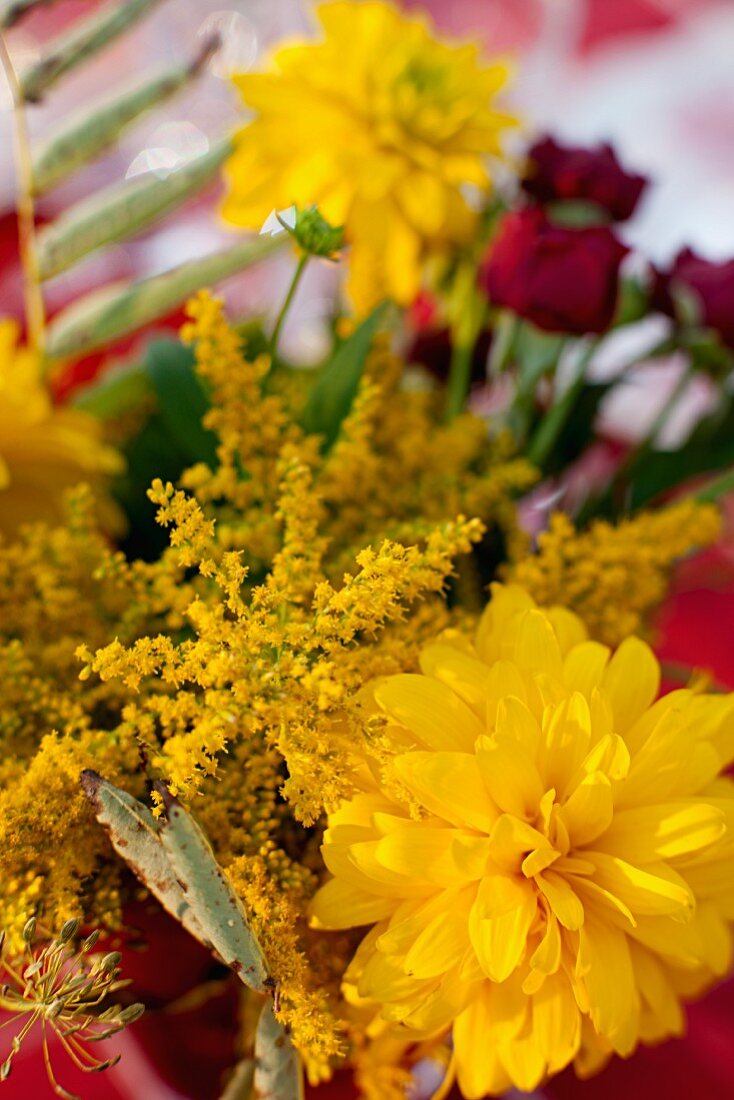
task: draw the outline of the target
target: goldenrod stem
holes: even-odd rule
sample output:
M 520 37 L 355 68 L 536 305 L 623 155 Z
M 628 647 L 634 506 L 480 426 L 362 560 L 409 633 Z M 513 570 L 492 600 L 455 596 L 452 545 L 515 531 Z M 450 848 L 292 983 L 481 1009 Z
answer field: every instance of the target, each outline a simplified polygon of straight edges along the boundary
M 13 106 L 17 180 L 17 197 L 16 206 L 20 257 L 24 276 L 24 291 L 26 322 L 29 342 L 33 348 L 42 354 L 45 346 L 45 309 L 42 291 L 36 243 L 35 212 L 33 193 L 33 170 L 25 104 L 18 79 L 4 36 L 0 32 L 0 61 L 5 72 L 12 98 Z

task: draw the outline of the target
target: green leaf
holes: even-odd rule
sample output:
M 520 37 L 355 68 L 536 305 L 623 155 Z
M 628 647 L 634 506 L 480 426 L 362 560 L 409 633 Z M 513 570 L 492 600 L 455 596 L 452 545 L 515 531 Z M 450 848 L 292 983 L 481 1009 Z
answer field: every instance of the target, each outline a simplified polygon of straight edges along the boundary
M 141 231 L 197 193 L 214 178 L 232 150 L 232 140 L 224 139 L 207 152 L 161 178 L 153 173 L 148 173 L 105 189 L 75 204 L 38 234 L 37 242 L 40 276 L 44 280 L 58 275 L 101 246 L 122 240 Z
M 96 53 L 123 33 L 152 10 L 160 0 L 127 0 L 122 4 L 109 4 L 85 18 L 75 22 L 69 30 L 63 33 L 49 44 L 42 53 L 40 59 L 23 72 L 20 77 L 20 84 L 23 97 L 27 102 L 38 102 L 44 93 L 64 75 Z
M 514 350 L 521 387 L 525 390 L 536 387 L 539 381 L 546 375 L 554 371 L 567 341 L 565 336 L 540 330 L 528 322 L 521 322 L 517 328 L 514 344 Z
M 388 304 L 382 302 L 361 324 L 350 337 L 339 346 L 332 358 L 321 371 L 311 390 L 303 416 L 303 425 L 306 431 L 323 437 L 325 450 L 330 448 L 338 436 L 341 425 L 350 410 L 358 389 L 366 361 L 376 335 L 386 316 Z
M 275 1018 L 272 1004 L 268 1001 L 264 1006 L 258 1022 L 255 1041 L 255 1059 L 254 1090 L 257 1100 L 303 1100 L 304 1092 L 302 1071 L 298 1056 L 285 1029 Z
M 189 464 L 201 461 L 213 468 L 217 459 L 217 436 L 202 426 L 202 420 L 210 405 L 194 368 L 194 355 L 190 349 L 173 340 L 157 340 L 148 345 L 146 353 L 144 368 L 158 399 L 158 413 L 166 433 L 175 443 Z
M 193 61 L 184 65 L 178 65 L 155 75 L 144 83 L 118 88 L 100 104 L 84 108 L 71 117 L 56 124 L 53 133 L 39 149 L 33 159 L 33 184 L 35 194 L 43 194 L 114 144 L 123 130 L 145 112 L 169 99 L 200 73 L 218 44 L 218 40 L 213 37 L 204 42 L 203 46 Z
M 269 991 L 273 985 L 262 950 L 250 927 L 244 908 L 216 861 L 209 842 L 193 818 L 177 800 L 173 799 L 163 785 L 156 786 L 166 805 L 167 820 L 160 825 L 159 834 L 171 865 L 193 910 L 207 942 L 250 988 L 262 993 Z
M 130 284 L 117 284 L 105 287 L 88 295 L 62 311 L 49 326 L 46 353 L 49 360 L 80 356 L 135 331 L 171 311 L 202 287 L 214 284 L 252 266 L 281 249 L 286 242 L 282 237 L 248 237 L 226 250 L 190 261 L 161 274 Z
M 620 279 L 618 301 L 614 321 L 614 328 L 630 324 L 640 320 L 646 316 L 650 310 L 650 291 L 648 286 L 640 280 L 630 277 L 624 277 Z
M 703 474 L 716 473 L 734 464 L 734 401 L 729 398 L 722 401 L 715 412 L 701 421 L 683 446 L 675 451 L 652 451 L 635 474 L 631 487 L 631 508 L 635 510 L 667 491 Z
M 106 830 L 114 848 L 134 873 L 159 901 L 161 905 L 202 943 L 203 932 L 169 862 L 161 841 L 159 825 L 148 808 L 126 792 L 112 785 L 91 769 L 81 772 L 82 788 L 94 811 L 96 817 Z
M 156 784 L 167 810 L 167 821 L 157 821 L 147 807 L 91 770 L 81 773 L 81 784 L 97 818 L 107 831 L 114 848 L 140 880 L 172 915 L 200 942 L 217 953 L 224 963 L 232 968 L 246 985 L 260 993 L 269 992 L 273 987 L 261 949 L 249 926 L 245 910 L 216 861 L 207 839 L 193 818 L 162 784 Z
M 519 328 L 522 323 L 516 314 L 508 310 L 501 310 L 496 313 L 493 325 L 492 338 L 488 366 L 489 377 L 495 377 L 499 375 L 512 364 L 517 333 Z
M 142 401 L 151 396 L 152 386 L 143 367 L 139 365 L 116 367 L 103 374 L 101 378 L 74 395 L 72 399 L 74 406 L 102 420 L 118 417 L 125 412 L 138 407 Z
M 254 1062 L 250 1059 L 244 1059 L 237 1064 L 219 1100 L 253 1100 Z

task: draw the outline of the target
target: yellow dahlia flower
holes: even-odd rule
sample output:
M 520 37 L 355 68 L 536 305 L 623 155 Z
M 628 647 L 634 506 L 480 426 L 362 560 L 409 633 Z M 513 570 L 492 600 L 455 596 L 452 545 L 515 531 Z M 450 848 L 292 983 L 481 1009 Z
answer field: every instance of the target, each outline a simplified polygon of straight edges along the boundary
M 116 451 L 102 443 L 100 424 L 87 414 L 71 408 L 54 406 L 43 382 L 38 356 L 30 349 L 18 346 L 18 326 L 10 319 L 0 319 L 0 532 L 11 536 L 22 523 L 40 521 L 55 522 L 63 518 L 63 491 L 82 481 L 98 486 L 102 477 L 119 471 L 121 460 Z M 111 503 L 106 502 L 107 522 L 114 520 Z
M 393 753 L 387 765 L 364 767 L 363 789 L 330 817 L 322 851 L 333 877 L 314 898 L 313 921 L 326 929 L 371 925 L 346 975 L 347 998 L 376 1005 L 384 1018 L 427 1036 L 452 1028 L 455 1066 L 462 1093 L 471 1100 L 515 1086 L 528 1091 L 572 1061 L 582 1076 L 599 1068 L 613 1051 L 627 1057 L 639 1042 L 654 1042 L 683 1031 L 682 1004 L 729 968 L 734 914 L 734 782 L 720 773 L 734 753 L 734 697 L 698 695 L 683 689 L 657 699 L 661 670 L 647 644 L 631 636 L 614 652 L 588 639 L 580 620 L 564 609 L 539 610 L 522 588 L 497 586 L 473 641 L 448 635 L 423 650 L 420 674 L 389 676 L 373 692 Z
M 493 107 L 493 98 L 505 82 L 508 73 L 504 64 L 482 65 L 476 44 L 452 45 L 436 40 L 425 17 L 406 16 L 387 2 L 339 0 L 316 9 L 324 32 L 322 41 L 283 45 L 272 54 L 269 72 L 240 75 L 234 79 L 246 104 L 256 117 L 239 132 L 227 170 L 230 192 L 224 206 L 224 217 L 239 225 L 258 229 L 273 208 L 316 205 L 332 225 L 344 225 L 351 246 L 350 291 L 357 308 L 366 308 L 388 295 L 403 304 L 412 301 L 420 286 L 422 263 L 426 256 L 470 237 L 477 221 L 461 193 L 465 184 L 489 190 L 486 156 L 500 152 L 499 137 L 513 120 Z

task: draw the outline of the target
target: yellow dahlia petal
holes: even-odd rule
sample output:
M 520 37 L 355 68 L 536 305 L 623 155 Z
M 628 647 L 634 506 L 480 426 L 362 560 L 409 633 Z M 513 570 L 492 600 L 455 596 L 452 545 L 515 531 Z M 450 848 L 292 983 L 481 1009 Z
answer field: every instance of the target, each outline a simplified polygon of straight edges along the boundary
M 599 687 L 611 653 L 610 649 L 598 642 L 592 641 L 584 641 L 570 649 L 566 654 L 564 660 L 564 681 L 570 690 L 580 692 L 586 699 L 590 701 L 594 689 Z
M 520 877 L 504 876 L 486 877 L 481 885 L 469 919 L 471 942 L 486 976 L 498 982 L 503 982 L 518 966 L 526 952 L 528 933 L 537 911 L 537 896 L 530 883 Z
M 340 878 L 334 878 L 321 887 L 311 903 L 310 914 L 315 927 L 335 930 L 371 924 L 389 916 L 394 911 L 394 902 L 392 898 L 369 893 L 359 890 Z
M 452 829 L 425 828 L 418 830 L 407 829 L 395 832 L 381 839 L 374 847 L 369 846 L 379 867 L 392 876 L 404 876 L 414 882 L 450 887 L 480 879 L 485 872 L 489 853 L 489 841 L 487 837 L 471 836 Z M 358 844 L 352 850 L 366 847 Z
M 476 658 L 452 645 L 439 643 L 425 647 L 420 656 L 420 666 L 424 675 L 433 677 L 443 682 L 468 705 L 481 721 L 485 719 L 487 690 L 490 673 L 486 665 Z
M 406 674 L 392 677 L 380 684 L 375 691 L 376 701 L 392 720 L 407 727 L 424 746 L 440 751 L 472 751 L 475 741 L 483 732 L 481 724 L 466 704 L 445 684 L 424 676 Z
M 577 1054 L 581 1040 L 581 1015 L 566 975 L 556 973 L 547 978 L 540 989 L 532 998 L 533 1026 L 540 1052 L 549 1072 L 554 1073 L 564 1068 Z
M 534 815 L 544 792 L 544 788 L 535 764 L 528 755 L 526 747 L 511 736 L 491 737 L 481 736 L 477 742 L 476 757 L 484 783 L 493 801 L 502 810 L 529 821 Z
M 660 685 L 660 669 L 657 661 L 649 646 L 638 638 L 632 637 L 624 640 L 612 657 L 603 675 L 601 686 L 611 703 L 614 715 L 615 732 L 624 735 L 656 698 Z
M 431 1033 L 452 1026 L 458 1082 L 467 1097 L 509 1086 L 528 1090 L 572 1061 L 581 1076 L 599 1069 L 614 1051 L 627 1057 L 639 1042 L 655 1042 L 682 1030 L 681 1002 L 700 994 L 731 962 L 734 915 L 734 781 L 720 774 L 734 716 L 734 702 L 677 691 L 656 703 L 659 669 L 648 647 L 632 638 L 614 653 L 579 638 L 573 619 L 540 611 L 522 590 L 495 587 L 475 643 L 454 637 L 426 650 L 421 676 L 388 677 L 374 689 L 380 706 L 392 724 L 384 741 L 392 747 L 370 763 L 380 793 L 360 793 L 325 833 L 324 860 L 346 884 L 343 896 L 358 920 L 373 905 L 378 932 L 363 941 L 347 985 L 349 997 L 370 995 L 383 1020 Z
M 548 902 L 554 914 L 558 920 L 566 929 L 573 930 L 580 928 L 584 921 L 584 912 L 583 907 L 571 884 L 563 877 L 551 871 L 546 871 L 535 879 L 536 885 Z
M 491 1041 L 492 1027 L 492 1016 L 488 991 L 478 995 L 464 1012 L 457 1017 L 453 1030 L 453 1037 L 456 1054 L 458 1083 L 465 1100 L 480 1100 L 489 1094 L 499 1095 L 508 1089 L 512 1083 L 512 1079 L 500 1061 L 496 1047 Z
M 554 631 L 547 617 L 537 610 L 530 610 L 523 615 L 520 620 L 515 648 L 514 659 L 521 669 L 532 670 L 534 674 L 544 674 L 554 680 L 562 680 L 563 671 L 560 646 Z
M 583 982 L 589 1001 L 591 1019 L 597 1030 L 606 1037 L 619 1054 L 629 1054 L 635 1045 L 637 1019 L 639 1000 L 628 942 L 625 934 L 613 926 L 589 919 L 580 930 L 577 975 Z
M 692 913 L 694 902 L 692 892 L 683 878 L 668 865 L 662 862 L 648 864 L 643 868 L 602 852 L 586 850 L 584 855 L 595 867 L 593 882 L 608 890 L 628 906 L 632 913 L 639 915 L 679 914 L 682 918 Z
M 474 892 L 465 890 L 458 894 L 452 907 L 442 913 L 437 914 L 426 926 L 413 942 L 406 955 L 404 965 L 406 972 L 420 978 L 433 978 L 458 965 L 462 959 L 469 945 L 468 918 Z
M 726 818 L 722 809 L 710 803 L 690 800 L 641 807 L 616 813 L 600 844 L 602 850 L 637 864 L 686 856 L 717 842 L 726 833 Z
M 398 757 L 393 765 L 401 780 L 425 808 L 455 825 L 478 829 L 489 833 L 500 812 L 489 797 L 477 758 L 466 753 L 429 752 L 414 752 Z
M 592 772 L 584 778 L 561 808 L 561 814 L 568 831 L 571 842 L 574 847 L 587 844 L 595 840 L 608 829 L 614 816 L 613 799 L 611 782 L 603 772 Z

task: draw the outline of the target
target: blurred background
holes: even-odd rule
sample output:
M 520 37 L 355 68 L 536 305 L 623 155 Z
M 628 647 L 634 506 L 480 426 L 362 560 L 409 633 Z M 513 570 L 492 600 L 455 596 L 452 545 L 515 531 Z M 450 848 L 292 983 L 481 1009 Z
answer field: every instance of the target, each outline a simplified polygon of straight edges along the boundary
M 516 59 L 516 75 L 509 96 L 513 108 L 524 118 L 527 134 L 547 130 L 568 141 L 612 140 L 625 164 L 653 180 L 635 218 L 624 226 L 625 239 L 654 261 L 665 262 L 686 243 L 711 260 L 734 255 L 734 108 L 734 3 L 730 0 L 404 0 L 407 7 L 427 9 L 441 29 L 455 36 L 476 36 L 490 53 L 508 54 Z M 49 218 L 81 196 L 114 180 L 149 172 L 161 175 L 206 151 L 218 135 L 229 131 L 241 116 L 228 75 L 257 66 L 271 41 L 306 30 L 312 20 L 310 0 L 165 0 L 127 36 L 59 84 L 47 102 L 29 111 L 33 138 L 52 133 L 55 119 L 124 81 L 195 55 L 205 35 L 218 30 L 224 44 L 205 75 L 189 92 L 146 116 L 126 133 L 113 151 L 42 201 L 39 215 Z M 99 256 L 48 285 L 51 312 L 82 291 L 115 279 L 156 272 L 227 244 L 233 233 L 217 221 L 217 193 L 173 215 L 157 231 Z M 0 77 L 0 313 L 20 312 L 12 217 L 14 174 L 10 128 L 10 96 Z M 285 335 L 284 351 L 307 364 L 322 354 L 329 288 L 329 270 L 314 264 Z M 88 0 L 59 0 L 49 9 L 42 8 L 7 35 L 18 68 L 34 60 L 40 44 L 94 5 Z M 233 309 L 258 312 L 273 300 L 272 282 L 258 277 L 237 278 L 226 290 Z M 271 266 L 271 278 L 279 282 L 290 266 L 285 258 Z

